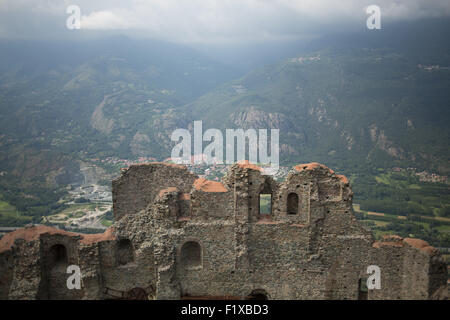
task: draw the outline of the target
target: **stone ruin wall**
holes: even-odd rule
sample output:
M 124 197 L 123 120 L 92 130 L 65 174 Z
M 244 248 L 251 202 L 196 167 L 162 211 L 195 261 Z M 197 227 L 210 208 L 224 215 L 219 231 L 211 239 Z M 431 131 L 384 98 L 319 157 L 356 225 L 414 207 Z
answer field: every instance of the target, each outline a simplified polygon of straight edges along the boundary
M 269 176 L 262 175 L 259 168 L 248 163 L 235 164 L 220 182 L 201 180 L 182 166 L 157 163 L 132 166 L 113 182 L 114 226 L 101 235 L 82 235 L 42 226 L 21 229 L 5 236 L 0 242 L 0 299 L 50 299 L 55 298 L 88 299 L 126 298 L 132 288 L 139 288 L 158 299 L 178 299 L 182 297 L 226 297 L 243 298 L 255 292 L 262 292 L 270 299 L 361 299 L 360 282 L 367 280 L 366 267 L 377 264 L 381 269 L 381 290 L 370 290 L 365 299 L 429 299 L 444 291 L 447 278 L 447 269 L 438 252 L 424 241 L 416 239 L 404 239 L 395 236 L 376 242 L 371 234 L 360 225 L 353 214 L 351 190 L 347 179 L 322 165 L 315 163 L 295 166 L 283 182 L 276 182 Z M 67 290 L 64 285 L 66 278 L 65 267 L 70 264 L 80 265 L 82 273 L 82 290 Z M 259 214 L 259 197 L 260 193 L 271 194 L 271 214 Z M 62 264 L 55 264 L 52 249 L 63 244 L 67 258 Z

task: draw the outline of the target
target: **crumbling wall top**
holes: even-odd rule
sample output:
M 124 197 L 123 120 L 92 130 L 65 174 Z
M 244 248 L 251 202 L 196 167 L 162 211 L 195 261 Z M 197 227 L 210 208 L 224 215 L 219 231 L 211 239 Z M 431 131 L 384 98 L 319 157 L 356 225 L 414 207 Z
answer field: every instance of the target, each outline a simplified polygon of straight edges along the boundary
M 172 187 L 176 187 L 180 193 L 189 193 L 195 180 L 199 177 L 189 171 L 187 167 L 183 165 L 156 162 L 134 165 L 130 166 L 127 170 L 122 171 L 122 175 L 112 181 L 113 209 L 115 221 L 119 221 L 123 216 L 135 214 L 145 209 L 148 205 L 153 203 L 161 190 Z
M 170 163 L 164 162 L 148 162 L 146 163 L 141 163 L 133 164 L 127 167 L 121 168 L 121 170 L 122 174 L 128 172 L 126 171 L 132 170 L 136 168 L 147 167 L 151 166 L 152 167 L 162 166 L 166 167 L 170 167 L 174 168 L 187 170 L 187 167 L 183 165 Z
M 372 246 L 375 248 L 380 248 L 384 246 L 398 247 L 402 247 L 409 246 L 415 248 L 424 252 L 430 255 L 434 255 L 434 254 L 438 253 L 438 250 L 432 246 L 431 246 L 425 241 L 420 239 L 412 238 L 403 238 L 397 235 L 386 235 L 388 236 L 383 236 L 383 240 L 374 242 Z
M 80 243 L 85 244 L 91 244 L 99 242 L 106 241 L 116 240 L 116 237 L 114 233 L 114 228 L 112 227 L 107 228 L 103 233 L 99 234 L 77 234 L 82 237 L 80 241 Z
M 226 192 L 228 191 L 222 183 L 215 181 L 206 180 L 205 178 L 200 178 L 195 180 L 193 186 L 196 190 L 200 190 L 206 192 Z
M 249 162 L 248 160 L 242 160 L 244 161 L 240 161 L 236 164 L 240 167 L 246 169 L 250 169 L 262 172 L 262 168 Z
M 429 245 L 428 242 L 425 241 L 420 239 L 412 238 L 406 238 L 402 240 L 404 242 L 409 245 L 409 246 L 414 247 L 429 254 L 430 255 L 437 253 L 437 249 L 432 246 Z
M 9 250 L 13 247 L 14 243 L 17 239 L 22 239 L 28 242 L 31 241 L 38 240 L 41 235 L 45 234 L 56 235 L 56 234 L 71 237 L 79 237 L 81 243 L 86 244 L 90 244 L 102 241 L 112 240 L 116 239 L 115 238 L 112 227 L 108 228 L 104 233 L 100 234 L 85 234 L 70 232 L 56 228 L 42 225 L 38 225 L 34 226 L 21 228 L 6 234 L 0 241 L 0 252 Z
M 349 182 L 348 178 L 344 175 L 336 175 L 336 177 L 340 179 L 341 182 L 345 184 L 349 184 Z
M 332 175 L 334 172 L 333 170 L 322 164 L 315 162 L 310 162 L 312 163 L 300 164 L 295 166 L 294 169 L 300 172 L 305 171 L 312 171 L 320 168 L 328 170 Z

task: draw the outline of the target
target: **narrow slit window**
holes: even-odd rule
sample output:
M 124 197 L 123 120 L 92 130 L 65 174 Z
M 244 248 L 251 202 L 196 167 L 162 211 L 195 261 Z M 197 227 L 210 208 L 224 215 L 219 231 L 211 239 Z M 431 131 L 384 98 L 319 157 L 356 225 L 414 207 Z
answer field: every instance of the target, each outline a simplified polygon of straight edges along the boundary
M 291 215 L 295 215 L 298 214 L 298 207 L 299 199 L 297 194 L 295 193 L 290 193 L 287 198 L 287 213 Z

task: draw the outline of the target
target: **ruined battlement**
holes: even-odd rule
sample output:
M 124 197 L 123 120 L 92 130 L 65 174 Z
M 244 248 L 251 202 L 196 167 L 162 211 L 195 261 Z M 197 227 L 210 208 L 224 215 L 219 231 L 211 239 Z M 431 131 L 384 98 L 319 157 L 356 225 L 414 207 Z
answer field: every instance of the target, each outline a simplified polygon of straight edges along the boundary
M 273 180 L 271 176 L 263 175 L 261 168 L 244 161 L 233 166 L 221 182 L 207 180 L 203 178 L 199 178 L 182 167 L 161 163 L 152 163 L 132 166 L 122 173 L 122 176 L 113 181 L 113 193 L 115 221 L 120 220 L 123 216 L 137 214 L 143 211 L 157 199 L 166 198 L 177 213 L 169 216 L 181 219 L 187 218 L 196 219 L 226 218 L 234 219 L 233 213 L 235 197 L 239 197 L 239 206 L 244 205 L 248 210 L 247 214 L 250 222 L 261 220 L 281 221 L 307 224 L 311 219 L 311 202 L 313 206 L 313 219 L 322 216 L 325 212 L 317 212 L 319 207 L 328 213 L 333 207 L 348 213 L 352 210 L 352 193 L 347 179 L 343 176 L 337 175 L 330 169 L 322 165 L 315 163 L 295 166 L 284 182 L 279 183 Z M 260 215 L 259 200 L 260 194 L 270 195 L 271 214 L 267 215 Z M 165 194 L 174 194 L 170 198 Z M 136 190 L 143 190 L 137 194 Z M 180 177 L 185 179 L 180 182 Z
M 376 242 L 371 233 L 360 225 L 353 213 L 351 188 L 347 178 L 318 163 L 301 164 L 293 167 L 284 181 L 278 182 L 263 173 L 260 168 L 245 161 L 232 166 L 220 182 L 205 180 L 190 172 L 183 166 L 160 163 L 134 165 L 122 171 L 121 176 L 112 182 L 115 224 L 102 235 L 83 235 L 42 226 L 20 229 L 6 235 L 0 241 L 0 299 L 51 299 L 55 298 L 86 299 L 141 298 L 149 295 L 158 299 L 176 299 L 191 297 L 246 297 L 257 295 L 272 299 L 419 299 L 442 298 L 446 292 L 447 268 L 438 251 L 423 240 L 390 236 Z M 67 277 L 65 268 L 72 263 L 80 267 L 83 284 L 81 290 L 68 290 L 65 285 Z M 367 267 L 377 265 L 381 271 L 381 288 L 367 291 L 363 285 L 368 277 Z

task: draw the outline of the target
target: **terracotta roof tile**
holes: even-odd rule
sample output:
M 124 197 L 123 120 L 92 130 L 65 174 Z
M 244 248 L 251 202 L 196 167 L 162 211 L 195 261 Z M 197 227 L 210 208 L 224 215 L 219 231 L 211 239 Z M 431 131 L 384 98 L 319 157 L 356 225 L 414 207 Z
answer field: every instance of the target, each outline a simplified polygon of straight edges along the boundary
M 222 183 L 215 181 L 206 180 L 205 178 L 200 178 L 195 180 L 193 185 L 196 190 L 200 190 L 206 192 L 226 192 L 228 191 Z
M 308 170 L 313 170 L 319 168 L 327 169 L 330 173 L 334 173 L 334 171 L 322 164 L 315 162 L 310 162 L 312 163 L 301 164 L 294 166 L 294 169 L 300 172 L 305 170 L 310 171 Z
M 420 239 L 410 238 L 406 238 L 402 241 L 404 242 L 411 246 L 423 251 L 429 254 L 433 254 L 434 253 L 438 250 L 428 244 L 426 241 Z
M 338 177 L 342 183 L 346 184 L 350 183 L 349 182 L 348 178 L 344 175 L 336 175 L 337 179 Z
M 261 168 L 258 166 L 251 163 L 247 160 L 242 160 L 244 161 L 239 161 L 237 164 L 242 168 L 246 168 L 262 172 L 262 168 Z
M 39 239 L 40 235 L 45 233 L 54 234 L 61 234 L 69 236 L 76 236 L 77 234 L 59 229 L 47 226 L 39 225 L 40 226 L 35 226 L 17 229 L 17 230 L 10 232 L 4 235 L 0 241 L 0 252 L 8 250 L 12 247 L 16 239 L 23 239 L 27 241 L 31 241 Z
M 98 242 L 105 241 L 116 240 L 116 238 L 113 232 L 115 232 L 114 231 L 113 227 L 108 227 L 110 228 L 106 229 L 104 233 L 98 234 L 80 234 L 83 238 L 79 241 L 84 244 L 90 244 Z
M 35 226 L 18 229 L 6 234 L 0 241 L 0 252 L 6 251 L 12 248 L 12 247 L 16 239 L 23 239 L 26 241 L 31 241 L 38 240 L 42 234 L 58 234 L 67 236 L 72 237 L 80 236 L 80 242 L 85 244 L 89 244 L 101 241 L 114 240 L 113 229 L 112 227 L 108 228 L 104 233 L 100 234 L 86 234 L 76 233 L 70 232 L 56 228 L 42 225 Z

